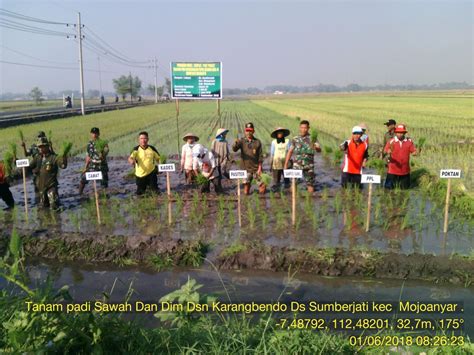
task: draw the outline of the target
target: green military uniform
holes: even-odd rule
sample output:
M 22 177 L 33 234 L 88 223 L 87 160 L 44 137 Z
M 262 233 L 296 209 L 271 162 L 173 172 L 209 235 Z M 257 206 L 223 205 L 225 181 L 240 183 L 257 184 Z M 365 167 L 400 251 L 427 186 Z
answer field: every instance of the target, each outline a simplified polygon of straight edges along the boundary
M 96 146 L 97 140 L 90 140 L 86 148 L 88 156 L 90 159 L 89 163 L 87 167 L 86 172 L 94 172 L 101 171 L 102 175 L 101 186 L 107 189 L 108 185 L 108 171 L 109 171 L 107 162 L 106 157 L 109 151 L 108 145 L 106 143 L 102 152 L 99 152 Z M 81 182 L 84 184 L 88 184 L 84 172 L 81 176 Z
M 315 151 L 313 147 L 315 142 L 311 142 L 311 138 L 309 134 L 305 136 L 297 136 L 292 139 L 291 144 L 293 151 L 293 169 L 299 170 L 303 170 L 303 176 L 307 186 L 314 186 L 315 179 L 314 164 L 314 155 Z
M 39 154 L 34 158 L 30 166 L 33 171 L 33 173 L 37 175 L 37 185 L 40 197 L 40 205 L 43 207 L 51 207 L 56 210 L 59 206 L 58 182 L 57 177 L 59 168 L 64 169 L 67 167 L 67 159 L 64 157 L 58 157 L 55 153 L 49 152 L 45 155 Z M 48 144 L 46 139 L 46 141 L 40 144 Z
M 384 149 L 386 145 L 391 139 L 395 137 L 395 135 L 394 130 L 390 131 L 387 131 L 384 135 L 384 137 L 383 142 L 381 155 L 382 159 L 386 157 L 387 155 L 388 154 L 384 153 Z

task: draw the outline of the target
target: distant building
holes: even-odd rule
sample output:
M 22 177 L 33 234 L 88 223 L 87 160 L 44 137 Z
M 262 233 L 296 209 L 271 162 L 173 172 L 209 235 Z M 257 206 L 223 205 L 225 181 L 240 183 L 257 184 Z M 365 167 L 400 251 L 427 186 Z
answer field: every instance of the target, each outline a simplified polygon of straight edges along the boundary
M 272 94 L 276 95 L 280 95 L 285 94 L 281 91 L 274 91 L 274 93 Z

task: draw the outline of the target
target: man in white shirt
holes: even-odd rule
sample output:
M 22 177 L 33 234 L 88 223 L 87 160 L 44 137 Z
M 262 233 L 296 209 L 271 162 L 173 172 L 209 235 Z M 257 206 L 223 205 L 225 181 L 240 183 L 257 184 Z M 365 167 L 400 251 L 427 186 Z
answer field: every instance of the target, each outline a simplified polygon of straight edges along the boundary
M 218 186 L 216 176 L 216 160 L 212 152 L 200 144 L 196 144 L 193 148 L 193 169 L 196 176 L 200 174 L 207 179 L 207 183 L 201 185 L 201 192 L 210 192 L 210 183 L 213 182 L 215 192 L 217 193 L 221 192 Z

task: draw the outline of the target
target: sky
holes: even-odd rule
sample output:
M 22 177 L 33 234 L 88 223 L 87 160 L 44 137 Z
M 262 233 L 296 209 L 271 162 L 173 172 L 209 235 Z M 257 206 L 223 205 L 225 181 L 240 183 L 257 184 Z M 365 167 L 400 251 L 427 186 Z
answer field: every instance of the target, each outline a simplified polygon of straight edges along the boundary
M 154 82 L 153 58 L 157 57 L 159 86 L 169 76 L 170 61 L 221 61 L 223 65 L 223 88 L 263 87 L 280 84 L 303 86 L 321 83 L 340 85 L 355 83 L 362 85 L 395 84 L 430 84 L 444 82 L 474 82 L 474 1 L 449 0 L 445 1 L 409 0 L 387 1 L 264 1 L 142 1 L 87 1 L 42 1 L 0 0 L 1 9 L 53 22 L 77 24 L 77 11 L 81 13 L 85 39 L 83 51 L 85 72 L 84 77 L 85 91 L 101 88 L 106 91 L 113 91 L 112 79 L 130 72 L 142 79 L 144 87 Z M 73 27 L 20 20 L 0 12 L 0 92 L 28 92 L 36 85 L 45 92 L 79 88 L 78 44 L 75 40 L 60 36 L 43 35 L 6 28 L 5 24 L 18 23 L 59 32 L 76 32 Z M 115 63 L 116 59 L 102 49 L 94 48 L 94 41 L 110 47 L 128 59 L 143 64 Z M 44 67 L 29 67 L 10 63 L 40 65 Z M 54 69 L 49 66 L 69 69 Z

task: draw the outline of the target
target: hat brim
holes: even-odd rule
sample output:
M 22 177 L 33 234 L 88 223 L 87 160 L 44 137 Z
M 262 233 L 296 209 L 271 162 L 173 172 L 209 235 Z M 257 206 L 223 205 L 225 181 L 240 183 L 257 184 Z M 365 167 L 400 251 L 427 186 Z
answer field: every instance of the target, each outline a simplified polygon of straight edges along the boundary
M 194 138 L 196 142 L 199 141 L 199 137 L 192 135 L 188 135 L 183 137 L 183 141 L 186 141 L 187 139 L 192 137 L 193 138 Z
M 283 132 L 283 136 L 286 137 L 290 134 L 290 131 L 287 129 L 277 129 L 275 130 L 271 133 L 271 137 L 276 139 L 278 132 Z
M 357 132 L 352 132 L 352 134 L 361 134 L 362 136 L 363 132 L 364 131 L 355 131 Z
M 221 135 L 226 134 L 230 131 L 227 129 L 226 129 L 222 131 L 217 133 L 216 136 L 216 138 Z
M 395 130 L 394 133 L 407 133 L 407 130 Z

